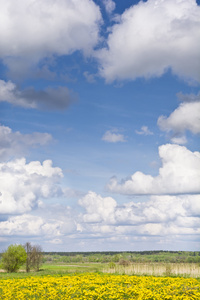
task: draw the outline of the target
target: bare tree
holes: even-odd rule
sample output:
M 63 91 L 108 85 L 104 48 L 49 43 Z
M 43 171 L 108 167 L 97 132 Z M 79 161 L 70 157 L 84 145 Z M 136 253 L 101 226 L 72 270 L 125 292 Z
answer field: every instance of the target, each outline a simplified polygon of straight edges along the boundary
M 37 271 L 39 271 L 40 266 L 42 262 L 43 255 L 42 254 L 42 249 L 40 245 L 36 245 L 32 247 L 31 260 L 31 266 Z
M 26 265 L 26 272 L 30 272 L 31 267 L 32 268 L 36 271 L 39 271 L 40 266 L 42 262 L 43 255 L 42 254 L 42 249 L 40 245 L 36 245 L 32 246 L 30 242 L 27 242 L 24 246 L 25 249 L 27 254 Z
M 26 244 L 24 246 L 25 249 L 27 254 L 26 265 L 26 272 L 30 272 L 31 267 L 31 263 L 32 257 L 31 258 L 32 254 L 32 248 L 33 248 L 30 242 L 26 242 Z

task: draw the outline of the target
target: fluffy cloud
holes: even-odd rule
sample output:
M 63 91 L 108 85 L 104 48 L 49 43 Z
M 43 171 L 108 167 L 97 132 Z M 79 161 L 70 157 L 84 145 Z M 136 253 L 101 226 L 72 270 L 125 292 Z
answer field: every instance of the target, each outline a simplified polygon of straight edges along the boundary
M 186 131 L 190 131 L 194 134 L 199 134 L 200 132 L 200 92 L 196 95 L 193 94 L 189 95 L 184 95 L 181 93 L 176 94 L 181 102 L 182 101 L 178 108 L 173 111 L 168 117 L 162 115 L 158 119 L 157 124 L 161 130 L 171 134 L 171 142 L 179 144 L 183 144 L 187 143 L 187 140 L 185 134 Z
M 161 76 L 169 67 L 177 75 L 199 81 L 200 55 L 198 48 L 200 36 L 200 9 L 195 0 L 186 1 L 184 0 L 150 0 L 144 2 L 142 1 L 126 10 L 122 15 L 118 23 L 112 27 L 107 42 L 107 48 L 100 50 L 97 54 L 101 65 L 100 70 L 101 75 L 109 82 L 115 80 L 134 79 L 138 77 L 144 77 Z
M 200 178 L 200 152 L 192 152 L 183 146 L 175 145 L 171 144 L 167 144 L 159 147 L 159 155 L 162 161 L 162 166 L 159 170 L 159 175 L 154 177 L 150 175 L 147 175 L 141 172 L 137 172 L 132 175 L 129 179 L 123 180 L 120 184 L 116 178 L 112 178 L 108 184 L 107 189 L 112 192 L 123 194 L 127 194 L 131 195 L 136 194 L 173 194 L 200 193 L 199 177 Z
M 0 126 L 0 161 L 15 156 L 21 155 L 28 147 L 33 147 L 47 144 L 48 143 L 52 140 L 52 136 L 50 134 L 46 133 L 40 133 L 36 132 L 31 134 L 21 134 L 18 130 L 17 132 L 13 132 L 10 127 L 4 126 Z
M 112 218 L 115 208 L 117 205 L 116 201 L 113 198 L 109 197 L 104 198 L 91 191 L 86 195 L 86 196 L 79 200 L 79 205 L 80 205 L 85 208 L 87 212 L 88 213 L 84 215 L 84 221 L 93 223 L 100 222 L 104 220 L 108 222 L 112 222 Z
M 85 208 L 86 212 L 83 216 L 82 231 L 85 233 L 89 232 L 97 235 L 118 237 L 122 234 L 128 236 L 130 234 L 150 236 L 155 235 L 165 236 L 170 234 L 175 235 L 185 235 L 185 233 L 196 235 L 200 233 L 199 227 L 200 223 L 199 214 L 200 216 L 200 195 L 165 196 L 151 196 L 150 200 L 143 202 L 129 202 L 119 206 L 114 199 L 109 197 L 104 198 L 94 192 L 90 192 L 78 203 Z
M 64 55 L 69 54 L 77 50 L 82 50 L 86 53 L 89 53 L 97 43 L 99 39 L 99 24 L 101 21 L 101 15 L 99 7 L 93 1 L 87 0 L 66 0 L 64 1 L 60 0 L 56 1 L 52 0 L 25 0 L 19 1 L 14 7 L 12 0 L 1 0 L 0 18 L 2 22 L 0 30 L 0 37 L 1 43 L 0 56 L 6 64 L 13 68 L 17 68 L 17 65 L 35 63 L 44 57 L 54 55 Z
M 200 102 L 184 102 L 180 104 L 180 105 L 176 110 L 171 113 L 169 117 L 164 116 L 160 116 L 158 119 L 158 125 L 161 130 L 164 131 L 169 132 L 173 130 L 174 134 L 179 134 L 183 133 L 187 130 L 191 131 L 194 134 L 200 133 Z
M 150 131 L 147 126 L 142 126 L 140 131 L 136 130 L 136 132 L 135 130 L 136 134 L 141 135 L 153 135 L 153 132 Z
M 119 131 L 115 130 L 109 130 L 107 131 L 106 131 L 102 138 L 102 140 L 108 142 L 112 143 L 121 142 L 125 142 L 125 139 L 123 135 L 117 132 Z
M 20 90 L 13 82 L 9 81 L 0 80 L 0 102 L 7 102 L 19 106 L 27 108 L 31 108 L 46 109 L 50 110 L 53 109 L 57 109 L 62 110 L 67 108 L 75 99 L 74 95 L 65 87 L 61 87 L 51 88 L 49 87 L 44 90 L 40 90 L 38 91 L 33 88 L 28 88 L 24 90 Z
M 8 162 L 0 163 L 0 214 L 21 214 L 32 210 L 36 206 L 38 206 L 42 198 L 54 197 L 60 195 L 63 193 L 59 183 L 62 176 L 62 170 L 57 167 L 52 167 L 52 162 L 49 160 L 44 161 L 42 165 L 39 161 L 33 161 L 27 164 L 26 161 L 23 157 L 22 159 L 20 159 Z
M 65 222 L 58 220 L 54 219 L 50 219 L 46 220 L 47 219 L 37 216 L 33 216 L 29 214 L 23 214 L 25 215 L 18 216 L 14 216 L 10 217 L 7 221 L 1 222 L 0 223 L 0 231 L 2 236 L 42 236 L 46 238 L 61 237 L 65 234 L 69 234 L 71 232 L 75 230 L 75 225 L 72 221 L 68 222 L 68 220 L 65 220 Z M 66 225 L 68 225 L 68 229 L 66 232 Z

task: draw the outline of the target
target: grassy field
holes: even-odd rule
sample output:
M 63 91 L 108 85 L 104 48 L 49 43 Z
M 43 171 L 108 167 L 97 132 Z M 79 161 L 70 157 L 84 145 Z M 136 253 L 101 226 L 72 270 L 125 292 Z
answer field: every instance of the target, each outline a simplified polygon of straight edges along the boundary
M 106 273 L 121 274 L 134 275 L 138 275 L 169 276 L 178 276 L 187 277 L 200 278 L 200 264 L 190 263 L 192 264 L 184 263 L 131 263 L 127 265 L 121 265 L 118 263 L 88 263 L 58 264 L 45 263 L 41 267 L 39 272 L 35 272 L 31 271 L 30 273 L 25 273 L 25 267 L 21 268 L 20 272 L 16 273 L 10 273 L 0 272 L 0 278 L 13 278 L 13 276 L 17 278 L 22 278 L 28 276 L 34 276 L 57 275 L 69 274 L 80 273 Z
M 69 274 L 80 273 L 88 273 L 103 272 L 103 268 L 104 270 L 107 266 L 107 263 L 76 263 L 72 264 L 43 264 L 41 267 L 39 272 L 36 272 L 32 271 L 28 273 L 25 272 L 25 266 L 21 268 L 19 272 L 17 273 L 7 273 L 2 270 L 1 270 L 0 274 L 0 278 L 23 278 L 31 276 L 36 276 L 57 275 Z

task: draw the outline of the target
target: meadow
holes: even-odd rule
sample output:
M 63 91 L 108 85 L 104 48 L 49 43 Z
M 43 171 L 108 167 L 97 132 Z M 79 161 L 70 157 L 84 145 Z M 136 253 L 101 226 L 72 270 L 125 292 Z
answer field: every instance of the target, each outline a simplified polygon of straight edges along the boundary
M 185 256 L 185 261 L 172 263 L 165 255 L 155 257 L 143 256 L 135 262 L 136 256 L 132 257 L 126 253 L 112 255 L 92 254 L 84 256 L 79 254 L 69 256 L 54 254 L 45 254 L 43 260 L 39 273 L 32 271 L 26 274 L 24 265 L 18 273 L 0 273 L 0 299 L 9 300 L 14 299 L 18 300 L 39 299 L 83 299 L 87 300 L 94 299 L 132 299 L 145 300 L 170 299 L 174 300 L 179 299 L 185 300 L 192 299 L 200 299 L 200 264 L 192 262 L 188 263 L 188 255 Z

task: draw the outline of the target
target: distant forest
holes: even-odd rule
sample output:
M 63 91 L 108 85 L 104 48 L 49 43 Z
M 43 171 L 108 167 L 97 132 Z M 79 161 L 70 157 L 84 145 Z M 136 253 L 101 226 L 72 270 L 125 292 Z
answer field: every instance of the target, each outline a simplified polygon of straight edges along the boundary
M 56 262 L 54 263 L 61 262 L 65 263 L 96 262 L 102 263 L 109 262 L 114 262 L 116 263 L 121 261 L 119 260 L 126 260 L 130 262 L 143 262 L 141 263 L 150 262 L 163 262 L 178 263 L 176 262 L 183 263 L 200 263 L 200 252 L 196 251 L 195 252 L 189 251 L 130 251 L 124 252 L 112 251 L 108 251 L 102 252 L 99 251 L 95 252 L 44 252 L 44 261 L 47 262 Z

